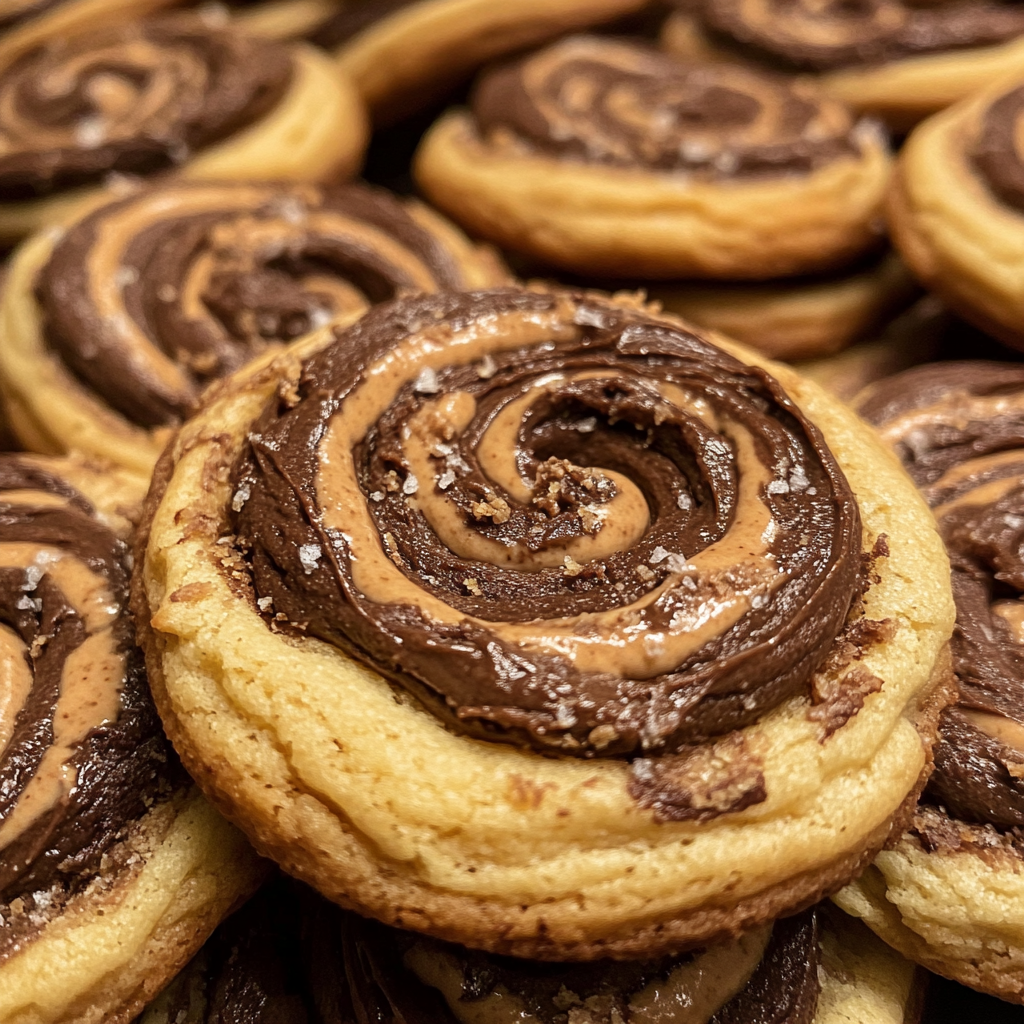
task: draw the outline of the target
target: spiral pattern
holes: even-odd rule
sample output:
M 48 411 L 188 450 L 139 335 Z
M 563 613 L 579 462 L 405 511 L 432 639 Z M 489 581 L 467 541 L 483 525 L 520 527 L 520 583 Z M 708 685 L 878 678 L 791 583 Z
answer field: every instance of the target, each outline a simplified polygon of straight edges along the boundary
M 950 556 L 958 622 L 952 641 L 953 662 L 960 689 L 959 703 L 944 714 L 929 795 L 961 819 L 1012 829 L 1024 825 L 1024 478 L 1024 368 L 1012 364 L 965 362 L 918 367 L 873 387 L 860 409 L 895 449 L 933 509 Z
M 58 476 L 16 456 L 3 454 L 0 458 L 0 714 L 0 907 L 24 893 L 52 890 L 56 886 L 75 888 L 83 877 L 97 869 L 132 822 L 143 815 L 174 776 L 170 752 L 154 711 L 126 609 L 128 580 L 127 549 L 98 519 L 89 503 Z
M 226 923 L 140 1024 L 179 1020 L 192 1024 L 248 1024 L 327 1019 L 325 1008 L 333 1008 L 332 1020 L 372 1020 L 387 1024 L 468 1024 L 485 1019 L 490 1024 L 564 1024 L 572 1020 L 601 1024 L 811 1024 L 819 996 L 819 912 L 814 910 L 694 953 L 637 962 L 598 961 L 586 964 L 541 963 L 485 954 L 374 924 L 345 912 L 296 885 L 277 881 Z
M 920 55 L 994 45 L 1009 41 L 1024 32 L 1024 13 L 1019 4 L 1005 0 L 943 0 L 937 3 L 911 0 L 698 0 L 697 10 L 705 26 L 725 41 L 791 71 L 828 71 L 845 67 L 871 65 Z M 695 7 L 689 0 L 676 0 L 687 14 Z
M 238 468 L 234 501 L 237 533 L 250 555 L 260 609 L 339 645 L 419 695 L 438 715 L 473 734 L 585 755 L 668 749 L 738 728 L 804 687 L 844 622 L 860 580 L 861 527 L 856 503 L 826 444 L 774 380 L 684 330 L 582 294 L 504 291 L 412 298 L 376 309 L 306 364 L 297 393 L 265 410 Z M 709 794 L 678 812 L 694 817 L 720 812 L 721 794 Z M 752 775 L 736 785 L 748 803 L 765 798 Z
M 103 29 L 56 42 L 33 51 L 0 72 L 0 191 L 6 200 L 26 199 L 68 187 L 97 182 L 110 172 L 149 173 L 187 161 L 191 153 L 251 125 L 277 102 L 291 81 L 292 65 L 288 48 L 208 26 L 201 18 L 178 15 Z
M 331 188 L 232 183 L 171 186 L 142 192 L 101 208 L 72 227 L 58 243 L 38 279 L 37 293 L 48 342 L 73 372 L 112 407 L 137 424 L 154 427 L 186 417 L 205 383 L 230 373 L 268 347 L 286 343 L 342 314 L 351 314 L 401 293 L 463 288 L 500 282 L 505 274 L 495 258 L 472 247 L 443 222 L 415 204 L 403 204 L 381 191 L 352 186 Z
M 648 47 L 592 37 L 573 37 L 487 74 L 480 80 L 471 103 L 478 130 L 494 144 L 521 146 L 582 161 L 668 170 L 684 170 L 713 178 L 812 170 L 842 156 L 859 153 L 858 128 L 844 107 L 819 97 L 810 87 L 730 65 L 690 66 Z

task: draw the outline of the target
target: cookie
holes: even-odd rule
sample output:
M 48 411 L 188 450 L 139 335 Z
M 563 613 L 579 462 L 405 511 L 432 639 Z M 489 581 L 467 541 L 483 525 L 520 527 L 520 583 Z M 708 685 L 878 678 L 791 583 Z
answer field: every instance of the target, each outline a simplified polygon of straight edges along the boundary
M 365 112 L 351 85 L 324 54 L 307 45 L 259 41 L 195 16 L 171 15 L 70 36 L 34 50 L 0 70 L 0 241 L 13 241 L 39 228 L 74 215 L 112 176 L 169 174 L 196 179 L 266 179 L 311 180 L 342 179 L 355 173 L 361 162 L 366 140 Z
M 264 0 L 255 3 L 250 0 L 229 0 L 225 15 L 230 16 L 232 24 L 249 34 L 272 39 L 300 39 L 312 37 L 345 5 L 345 0 Z
M 668 311 L 730 337 L 775 359 L 793 360 L 829 357 L 872 334 L 914 299 L 920 290 L 898 256 L 888 253 L 844 274 L 756 284 L 743 283 L 658 285 L 648 288 L 649 296 Z
M 337 902 L 394 925 L 495 952 L 553 960 L 653 956 L 720 938 L 813 902 L 857 873 L 885 840 L 928 773 L 936 713 L 950 698 L 946 644 L 953 621 L 946 559 L 926 509 L 894 460 L 844 407 L 781 366 L 768 369 L 749 351 L 717 345 L 632 303 L 576 293 L 509 289 L 411 298 L 375 308 L 349 330 L 328 330 L 221 384 L 166 449 L 154 478 L 136 554 L 135 605 L 156 699 L 171 738 L 199 783 L 266 854 Z
M 506 5 L 489 0 L 373 0 L 362 3 L 342 3 L 339 11 L 312 34 L 313 41 L 336 52 L 340 66 L 356 84 L 378 124 L 392 122 L 443 99 L 444 95 L 489 61 L 537 45 L 564 34 L 604 23 L 640 10 L 645 0 L 517 0 Z
M 144 190 L 102 205 L 58 235 L 46 231 L 27 241 L 14 256 L 0 309 L 0 381 L 17 435 L 30 450 L 63 452 L 74 448 L 148 475 L 172 427 L 193 411 L 202 387 L 264 351 L 284 344 L 336 317 L 355 317 L 370 304 L 406 291 L 456 290 L 502 283 L 507 273 L 491 251 L 471 245 L 458 231 L 424 205 L 363 186 L 321 186 L 231 182 L 178 184 Z
M 129 478 L 82 462 L 0 454 L 0 646 L 4 667 L 0 683 L 0 1019 L 15 1024 L 34 1022 L 125 1022 L 138 1012 L 191 957 L 226 913 L 258 886 L 264 870 L 241 836 L 213 811 L 177 762 L 153 707 L 127 607 L 129 562 L 124 511 L 138 497 Z
M 1024 315 L 1021 311 L 1022 296 L 1016 281 L 1024 262 L 1024 170 L 1016 136 L 1024 108 L 1024 85 L 1020 80 L 981 93 L 924 122 L 909 138 L 901 154 L 887 205 L 893 240 L 914 273 L 966 319 L 1015 348 L 1024 348 Z
M 943 714 L 934 772 L 910 829 L 894 847 L 880 855 L 868 873 L 836 898 L 906 956 L 941 974 L 1005 999 L 1024 1004 L 1024 854 L 1019 839 L 1024 821 L 1024 728 L 1021 695 L 1024 690 L 1022 536 L 1024 525 L 1024 366 L 981 361 L 925 365 L 874 385 L 858 401 L 859 408 L 894 448 L 932 506 L 950 555 L 958 621 L 952 643 L 953 664 L 959 683 L 959 703 Z
M 820 98 L 812 87 L 732 66 L 687 64 L 644 45 L 594 37 L 574 37 L 484 74 L 476 86 L 469 109 L 450 112 L 429 131 L 415 157 L 415 178 L 434 203 L 471 231 L 566 271 L 654 279 L 704 278 L 758 280 L 825 271 L 845 265 L 880 242 L 882 198 L 890 175 L 887 143 L 870 125 L 859 123 L 841 105 Z
M 812 74 L 828 94 L 864 113 L 879 116 L 895 129 L 904 131 L 923 118 L 1024 67 L 1024 9 L 1013 0 L 945 0 L 939 3 L 920 3 L 913 0 L 864 0 L 853 6 L 843 0 L 673 0 L 680 10 L 667 21 L 662 39 L 668 49 L 683 56 L 747 61 L 792 73 Z
M 344 1020 L 406 1021 L 412 1007 L 422 1024 L 483 1024 L 518 1019 L 554 1024 L 638 1024 L 652 1020 L 701 1024 L 799 1024 L 868 1024 L 911 1024 L 922 988 L 911 965 L 893 954 L 864 927 L 832 908 L 821 907 L 696 953 L 650 961 L 557 965 L 500 958 L 373 924 L 341 910 L 300 887 L 279 882 L 269 887 L 218 930 L 202 952 L 148 1010 L 138 1024 L 203 1024 L 214 1021 L 268 1024 L 272 1021 L 323 1021 L 331 1008 Z

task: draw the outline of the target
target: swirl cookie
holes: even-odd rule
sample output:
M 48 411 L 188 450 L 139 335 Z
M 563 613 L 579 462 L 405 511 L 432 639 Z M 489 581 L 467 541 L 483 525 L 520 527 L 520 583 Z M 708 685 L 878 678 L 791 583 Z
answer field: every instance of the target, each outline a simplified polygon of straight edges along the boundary
M 894 947 L 938 973 L 1014 1002 L 1024 1002 L 1024 889 L 1020 830 L 1024 824 L 1024 631 L 1024 568 L 1021 563 L 1024 498 L 1024 367 L 1006 363 L 958 362 L 918 367 L 874 386 L 859 401 L 860 410 L 896 451 L 932 506 L 951 559 L 957 623 L 952 642 L 953 665 L 959 684 L 959 703 L 943 714 L 934 772 L 912 826 L 896 847 L 882 854 L 864 877 L 841 894 L 841 904 L 861 917 Z
M 920 990 L 911 965 L 894 955 L 864 927 L 832 908 L 821 907 L 694 953 L 650 961 L 547 964 L 496 957 L 373 924 L 341 910 L 292 884 L 271 884 L 216 932 L 202 952 L 141 1019 L 139 1024 L 205 1024 L 209 1022 L 268 1024 L 278 1021 L 324 1021 L 326 1008 L 336 1008 L 335 1020 L 377 1020 L 389 1024 L 408 1020 L 412 1006 L 421 1024 L 498 1024 L 526 1020 L 540 1024 L 766 1024 L 912 1024 Z
M 774 0 L 674 0 L 681 10 L 666 23 L 662 41 L 671 51 L 686 57 L 741 59 L 791 72 L 812 72 L 826 92 L 859 111 L 882 117 L 889 125 L 900 130 L 1024 67 L 1024 11 L 1016 0 L 942 0 L 933 3 L 910 0 Z
M 125 496 L 118 476 L 80 463 L 0 454 L 0 656 L 4 662 L 0 683 L 0 1019 L 11 1024 L 34 1022 L 122 1022 L 138 1012 L 188 960 L 230 908 L 257 886 L 262 869 L 242 838 L 209 807 L 174 758 L 153 707 L 127 609 L 128 549 L 121 538 L 127 525 L 117 506 Z
M 856 873 L 882 843 L 928 771 L 936 711 L 950 699 L 945 646 L 953 620 L 945 558 L 924 506 L 891 458 L 843 408 L 785 369 L 779 381 L 671 321 L 580 293 L 507 290 L 415 297 L 376 308 L 348 330 L 327 330 L 219 386 L 169 446 L 157 468 L 137 552 L 136 608 L 159 707 L 172 739 L 202 786 L 274 859 L 331 898 L 388 923 L 496 952 L 549 959 L 652 956 L 705 942 L 810 903 Z
M 503 283 L 507 274 L 491 251 L 474 247 L 453 227 L 423 205 L 360 186 L 287 185 L 232 182 L 180 184 L 145 190 L 97 208 L 58 237 L 46 231 L 27 241 L 13 257 L 0 311 L 0 381 L 15 429 L 27 447 L 45 452 L 77 449 L 148 475 L 170 429 L 192 412 L 201 388 L 268 349 L 287 343 L 336 317 L 354 317 L 371 304 L 404 292 L 465 289 Z
M 576 36 L 482 76 L 468 110 L 449 113 L 430 130 L 416 156 L 415 173 L 421 187 L 441 209 L 478 234 L 569 271 L 660 279 L 686 278 L 766 279 L 823 271 L 844 264 L 879 242 L 881 204 L 891 165 L 885 141 L 867 124 L 857 124 L 845 109 L 799 84 L 730 66 L 686 64 L 640 44 Z
M 72 214 L 114 173 L 146 176 L 170 171 L 189 178 L 318 180 L 352 175 L 361 163 L 366 131 L 364 110 L 350 85 L 325 56 L 309 46 L 260 41 L 232 31 L 212 27 L 200 18 L 176 15 L 73 36 L 32 51 L 0 70 L 0 240 L 13 240 Z
M 572 31 L 577 31 L 634 13 L 645 7 L 645 0 L 517 0 L 513 3 L 496 3 L 492 0 L 348 0 L 312 34 L 313 41 L 336 52 L 341 68 L 353 79 L 377 122 L 393 122 L 434 102 L 490 60 L 531 47 Z
M 848 274 L 756 284 L 731 283 L 713 284 L 656 285 L 647 289 L 651 299 L 660 303 L 665 309 L 705 327 L 720 332 L 777 359 L 791 360 L 829 357 L 868 336 L 912 301 L 918 291 L 908 270 L 896 255 L 889 253 Z
M 888 206 L 893 239 L 913 272 L 962 316 L 1015 348 L 1024 348 L 1024 291 L 1018 282 L 1024 262 L 1024 168 L 1017 132 L 1024 116 L 1024 85 L 1020 79 L 980 94 L 931 118 L 912 133 L 899 158 Z

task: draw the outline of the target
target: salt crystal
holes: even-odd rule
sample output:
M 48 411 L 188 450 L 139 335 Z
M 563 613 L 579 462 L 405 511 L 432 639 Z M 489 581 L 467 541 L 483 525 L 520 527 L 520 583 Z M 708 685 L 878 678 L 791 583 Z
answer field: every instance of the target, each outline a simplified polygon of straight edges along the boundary
M 420 372 L 415 381 L 413 386 L 415 392 L 422 394 L 437 394 L 440 390 L 440 385 L 435 371 L 429 367 L 424 367 Z
M 318 561 L 322 556 L 322 549 L 320 545 L 316 544 L 299 546 L 299 559 L 307 575 L 311 574 L 317 567 Z

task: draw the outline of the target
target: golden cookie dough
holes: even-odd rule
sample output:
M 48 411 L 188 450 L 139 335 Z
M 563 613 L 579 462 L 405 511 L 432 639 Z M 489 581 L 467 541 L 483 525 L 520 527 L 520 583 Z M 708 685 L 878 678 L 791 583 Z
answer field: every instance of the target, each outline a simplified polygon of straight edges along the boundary
M 105 189 L 118 188 L 120 172 L 200 180 L 341 181 L 355 175 L 361 165 L 368 135 L 365 109 L 353 86 L 324 53 L 305 43 L 287 44 L 250 38 L 232 30 L 218 17 L 176 14 L 78 34 L 60 50 L 39 49 L 11 66 L 0 66 L 0 137 L 4 142 L 0 165 L 0 241 L 13 242 L 43 227 L 62 224 L 80 215 Z M 71 106 L 63 93 L 58 103 L 32 83 L 69 73 L 67 65 L 74 67 L 73 87 L 78 100 Z M 125 82 L 134 61 L 137 78 L 124 90 L 102 88 L 111 59 L 124 69 Z M 38 106 L 13 98 L 28 93 Z
M 901 153 L 887 205 L 893 241 L 912 270 L 926 286 L 939 294 L 960 315 L 1013 347 L 1024 347 L 1024 200 L 1017 183 L 1021 170 L 1021 156 L 1017 135 L 1024 103 L 1024 79 L 1018 78 L 989 89 L 931 118 L 912 133 Z
M 906 55 L 873 62 L 854 63 L 812 75 L 825 93 L 863 114 L 878 117 L 896 132 L 906 131 L 925 118 L 1006 77 L 1024 71 L 1024 37 L 1019 29 L 1015 35 L 991 45 L 967 46 L 957 45 L 947 50 Z M 693 59 L 759 62 L 757 55 L 737 45 L 736 49 L 711 37 L 700 18 L 684 10 L 673 13 L 663 26 L 661 42 L 670 52 Z M 791 37 L 811 46 L 819 45 L 823 38 L 835 44 L 842 42 L 850 17 L 840 0 L 826 0 L 825 4 L 807 0 L 782 0 L 781 5 L 798 8 L 791 25 Z M 878 34 L 882 36 L 915 8 L 929 7 L 900 0 L 898 4 L 877 4 L 865 14 L 880 21 Z M 771 0 L 749 0 L 745 3 L 755 23 L 769 25 L 784 19 L 771 9 Z M 971 6 L 963 0 L 956 0 L 947 7 Z M 830 15 L 829 7 L 838 8 L 836 15 Z M 806 9 L 806 16 L 801 17 L 800 8 Z
M 898 257 L 890 253 L 853 272 L 831 277 L 752 284 L 745 283 L 657 285 L 648 288 L 649 297 L 672 313 L 726 335 L 775 359 L 794 360 L 830 357 L 871 334 L 912 301 L 918 291 L 912 277 Z
M 745 362 L 767 367 L 822 433 L 856 494 L 868 552 L 884 533 L 889 551 L 864 597 L 864 615 L 886 625 L 861 647 L 837 645 L 837 660 L 814 678 L 822 712 L 798 695 L 694 754 L 712 778 L 725 771 L 726 788 L 695 799 L 708 813 L 654 812 L 631 794 L 631 764 L 619 758 L 554 757 L 450 730 L 432 711 L 333 645 L 295 631 L 279 632 L 281 595 L 255 598 L 232 523 L 253 501 L 254 488 L 233 478 L 237 461 L 269 400 L 277 393 L 292 403 L 302 360 L 408 318 L 421 329 L 394 368 L 359 371 L 388 390 L 412 383 L 432 394 L 451 345 L 483 378 L 502 372 L 494 359 L 526 360 L 520 349 L 575 335 L 571 321 L 597 326 L 609 315 L 643 316 L 635 306 L 604 314 L 602 301 L 531 292 L 492 292 L 466 298 L 424 297 L 422 315 L 399 304 L 373 312 L 337 343 L 327 330 L 213 388 L 201 412 L 180 429 L 158 466 L 137 551 L 134 602 L 154 690 L 169 734 L 200 785 L 266 854 L 334 900 L 392 924 L 502 953 L 546 959 L 647 956 L 704 942 L 812 902 L 859 872 L 911 806 L 928 770 L 937 712 L 951 699 L 946 645 L 953 625 L 947 563 L 929 514 L 894 459 L 846 408 L 792 371 L 721 339 L 719 344 Z M 427 306 L 458 302 L 540 304 L 550 313 L 496 314 L 478 334 L 471 318 L 454 333 Z M 388 586 L 404 587 L 376 539 L 360 554 Z M 295 583 L 317 570 L 324 550 L 313 544 L 287 556 L 302 562 Z M 760 764 L 766 798 L 750 803 L 749 756 Z M 833 698 L 854 688 L 863 700 L 861 710 L 847 718 Z M 332 498 L 330 507 L 362 517 L 365 498 Z M 415 483 L 394 483 L 395 494 L 429 496 L 423 473 Z M 563 573 L 573 578 L 587 569 L 567 555 Z M 473 515 L 496 516 L 502 506 L 483 501 Z M 344 410 L 368 409 L 362 397 L 348 397 Z M 590 744 L 610 743 L 613 736 L 590 734 Z M 424 593 L 431 615 L 446 614 Z M 347 465 L 336 452 L 324 465 Z M 864 696 L 865 680 L 881 687 Z M 382 490 L 365 507 L 386 501 Z M 857 651 L 856 668 L 843 657 Z
M 317 42 L 335 49 L 340 67 L 353 79 L 377 123 L 388 123 L 428 106 L 489 61 L 537 45 L 570 32 L 577 31 L 635 13 L 645 6 L 644 0 L 515 0 L 514 4 L 488 0 L 408 0 L 404 3 L 372 3 L 361 5 L 343 0 L 340 12 L 315 35 Z
M 0 458 L 0 501 L 3 505 L 0 552 L 6 594 L 2 616 L 4 675 L 0 688 L 0 767 L 4 787 L 0 811 L 0 1018 L 7 1024 L 122 1024 L 132 1019 L 198 949 L 222 918 L 256 888 L 266 870 L 241 835 L 216 813 L 179 767 L 161 732 L 127 622 L 125 545 L 140 494 L 139 483 L 122 473 L 79 460 L 3 454 Z M 25 739 L 37 715 L 51 715 L 52 729 L 40 752 Z M 58 704 L 49 712 L 45 687 L 52 685 L 55 652 L 60 652 Z M 89 685 L 86 702 L 76 696 L 76 676 Z M 34 632 L 30 657 L 19 651 Z M 69 606 L 54 619 L 55 602 Z M 14 602 L 13 585 L 26 595 Z
M 269 347 L 278 347 L 330 319 L 356 317 L 371 303 L 406 290 L 470 289 L 504 283 L 508 273 L 491 250 L 471 244 L 459 231 L 423 204 L 366 187 L 240 183 L 174 183 L 137 192 L 96 207 L 61 234 L 45 230 L 25 242 L 14 254 L 0 300 L 0 385 L 14 431 L 26 449 L 47 453 L 84 452 L 148 477 L 172 427 L 190 413 L 203 386 Z M 294 260 L 285 267 L 277 257 L 285 246 Z
M 820 97 L 815 88 L 730 65 L 699 65 L 678 61 L 642 45 L 592 37 L 574 37 L 483 76 L 477 84 L 469 111 L 450 111 L 429 130 L 416 155 L 413 173 L 431 201 L 471 231 L 564 270 L 617 278 L 767 280 L 840 268 L 879 244 L 881 211 L 891 165 L 886 141 L 870 124 L 858 124 L 844 106 Z M 561 86 L 567 76 L 577 92 Z

